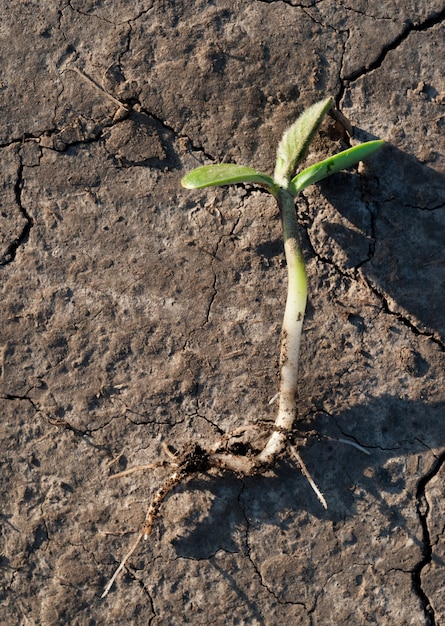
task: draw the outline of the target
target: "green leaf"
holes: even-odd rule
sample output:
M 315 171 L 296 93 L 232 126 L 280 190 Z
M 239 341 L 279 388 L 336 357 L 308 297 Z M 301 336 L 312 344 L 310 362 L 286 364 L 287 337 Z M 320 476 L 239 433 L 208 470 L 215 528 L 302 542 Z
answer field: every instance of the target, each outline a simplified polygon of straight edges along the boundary
M 382 147 L 386 143 L 382 140 L 376 140 L 361 144 L 337 154 L 307 168 L 301 172 L 291 180 L 290 186 L 291 190 L 295 195 L 308 186 L 344 169 L 348 168 L 367 158 Z
M 298 118 L 284 133 L 277 150 L 277 157 L 274 175 L 274 181 L 281 186 L 286 187 L 296 167 L 306 154 L 309 145 L 327 112 L 331 107 L 334 100 L 330 97 L 313 105 L 301 114 Z
M 275 186 L 271 177 L 255 170 L 255 169 L 234 164 L 218 164 L 214 165 L 207 165 L 199 167 L 191 171 L 182 178 L 181 182 L 182 186 L 188 189 L 197 189 L 215 185 L 218 186 L 231 184 L 248 183 L 258 184 L 267 187 L 269 191 L 273 190 Z

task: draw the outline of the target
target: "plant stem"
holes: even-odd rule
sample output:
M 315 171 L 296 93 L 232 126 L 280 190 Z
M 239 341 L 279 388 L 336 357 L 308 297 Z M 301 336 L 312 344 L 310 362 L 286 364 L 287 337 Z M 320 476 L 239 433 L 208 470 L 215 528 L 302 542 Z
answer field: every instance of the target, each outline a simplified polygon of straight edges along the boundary
M 307 298 L 307 286 L 304 260 L 301 249 L 295 205 L 294 196 L 289 190 L 279 187 L 275 195 L 281 214 L 283 229 L 285 254 L 288 271 L 288 290 L 281 337 L 279 406 L 278 413 L 275 423 L 275 430 L 258 459 L 261 462 L 269 463 L 284 447 L 288 434 L 292 429 L 297 416 L 297 407 L 296 403 L 299 354 L 302 330 Z

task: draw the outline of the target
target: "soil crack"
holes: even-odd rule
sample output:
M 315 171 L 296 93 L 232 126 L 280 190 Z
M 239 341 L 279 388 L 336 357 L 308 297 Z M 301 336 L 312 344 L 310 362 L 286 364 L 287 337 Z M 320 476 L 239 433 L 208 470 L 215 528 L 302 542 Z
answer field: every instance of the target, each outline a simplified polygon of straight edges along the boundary
M 29 239 L 29 235 L 34 223 L 32 218 L 25 208 L 22 202 L 22 192 L 24 183 L 23 174 L 23 164 L 21 156 L 19 154 L 19 162 L 17 172 L 16 181 L 14 185 L 14 190 L 15 200 L 21 214 L 26 221 L 21 233 L 9 244 L 2 259 L 0 261 L 0 266 L 7 265 L 15 260 L 17 252 L 20 246 L 25 245 Z
M 396 37 L 388 44 L 384 46 L 376 58 L 370 63 L 344 77 L 341 83 L 337 103 L 342 100 L 349 85 L 368 73 L 380 68 L 384 62 L 389 52 L 396 49 L 414 32 L 422 32 L 428 30 L 442 22 L 445 18 L 445 8 L 441 12 L 435 13 L 421 23 L 415 25 L 410 19 L 400 34 Z
M 428 619 L 428 626 L 435 626 L 436 624 L 434 609 L 422 585 L 422 571 L 433 560 L 433 551 L 428 520 L 430 512 L 430 506 L 426 497 L 426 490 L 429 483 L 440 471 L 445 462 L 445 452 L 443 452 L 434 464 L 432 468 L 419 482 L 416 493 L 417 505 L 417 513 L 422 531 L 423 547 L 423 553 L 422 558 L 412 572 L 413 587 L 420 599 L 426 616 Z

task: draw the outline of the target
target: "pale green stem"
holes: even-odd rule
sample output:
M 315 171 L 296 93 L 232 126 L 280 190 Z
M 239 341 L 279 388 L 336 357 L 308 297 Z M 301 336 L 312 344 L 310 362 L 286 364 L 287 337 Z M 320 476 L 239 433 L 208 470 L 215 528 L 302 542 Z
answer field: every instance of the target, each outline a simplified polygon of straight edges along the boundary
M 286 189 L 280 188 L 276 193 L 276 197 L 281 213 L 283 228 L 285 253 L 288 270 L 288 290 L 281 337 L 280 370 L 279 407 L 275 425 L 276 429 L 258 458 L 260 462 L 269 463 L 284 447 L 288 434 L 292 429 L 297 416 L 297 406 L 296 401 L 300 344 L 307 297 L 307 287 L 305 266 L 300 244 L 294 197 L 292 193 Z

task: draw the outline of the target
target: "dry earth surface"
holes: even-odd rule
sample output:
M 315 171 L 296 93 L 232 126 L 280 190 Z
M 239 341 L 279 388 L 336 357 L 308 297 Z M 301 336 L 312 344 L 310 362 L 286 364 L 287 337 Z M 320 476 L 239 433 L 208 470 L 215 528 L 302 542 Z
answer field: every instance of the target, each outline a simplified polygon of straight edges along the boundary
M 442 0 L 293 0 L 288 2 L 249 0 L 115 0 L 3 0 L 0 10 L 0 235 L 1 501 L 0 624 L 5 625 L 281 625 L 445 625 L 445 446 L 444 409 L 445 284 L 444 103 L 444 6 Z M 300 452 L 329 503 L 325 512 L 296 466 L 284 457 L 266 477 L 196 476 L 167 499 L 152 537 L 138 549 L 108 596 L 101 600 L 102 590 L 140 528 L 151 496 L 166 474 L 163 469 L 109 481 L 110 474 L 164 457 L 163 442 L 179 448 L 192 438 L 205 446 L 242 423 L 265 425 L 274 419 L 275 407 L 267 403 L 277 390 L 279 332 L 286 293 L 286 276 L 277 208 L 268 194 L 248 186 L 188 193 L 179 186 L 182 174 L 200 164 L 222 161 L 244 163 L 271 173 L 280 133 L 304 107 L 330 94 L 354 128 L 352 137 L 331 120 L 324 126 L 309 158 L 320 158 L 367 138 L 387 138 L 387 148 L 357 170 L 339 175 L 306 191 L 297 204 L 310 287 L 300 378 L 300 427 L 332 437 L 350 437 L 370 451 L 371 457 L 340 443 L 310 438 Z

